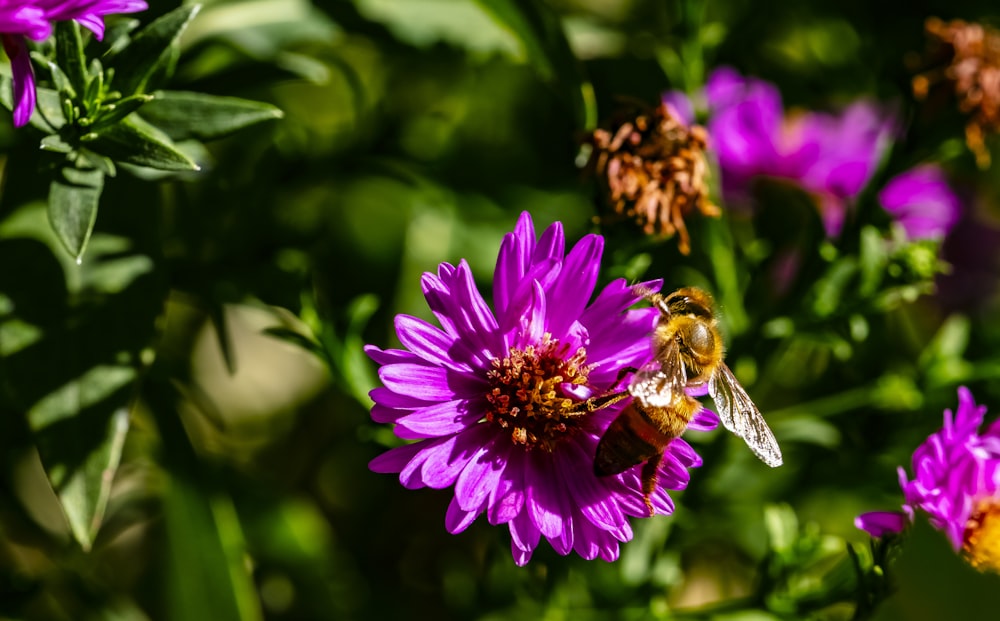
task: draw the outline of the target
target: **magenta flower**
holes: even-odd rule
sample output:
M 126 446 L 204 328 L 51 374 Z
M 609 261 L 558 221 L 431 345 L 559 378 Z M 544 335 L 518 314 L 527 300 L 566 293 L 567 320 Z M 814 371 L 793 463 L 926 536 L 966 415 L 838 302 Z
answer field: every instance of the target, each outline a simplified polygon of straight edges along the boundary
M 31 117 L 36 103 L 35 81 L 25 37 L 38 41 L 48 38 L 52 32 L 52 24 L 59 21 L 74 20 L 89 30 L 100 40 L 104 34 L 103 16 L 108 14 L 137 12 L 148 8 L 145 0 L 4 0 L 0 5 L 0 39 L 11 63 L 14 108 L 13 119 L 16 128 L 25 125 Z
M 941 169 L 934 165 L 924 165 L 912 169 L 891 179 L 879 193 L 879 201 L 883 207 L 895 220 L 901 224 L 910 239 L 944 238 L 958 221 L 961 214 L 961 201 L 949 186 Z
M 971 563 L 980 568 L 1000 570 L 1000 421 L 995 421 L 980 433 L 986 411 L 985 406 L 977 406 L 970 391 L 963 386 L 958 390 L 959 406 L 954 416 L 950 410 L 944 411 L 944 425 L 915 450 L 912 460 L 914 479 L 909 481 L 902 466 L 898 472 L 904 500 L 901 512 L 870 512 L 858 516 L 855 521 L 857 527 L 876 537 L 900 533 L 912 522 L 918 510 L 926 514 L 931 525 L 945 534 L 956 551 L 962 550 Z
M 494 310 L 479 296 L 468 263 L 440 264 L 437 274 L 425 273 L 422 282 L 425 297 L 441 328 L 406 314 L 397 316 L 395 326 L 404 350 L 383 350 L 370 345 L 365 350 L 378 365 L 383 386 L 372 391 L 374 421 L 394 424 L 397 437 L 416 442 L 392 449 L 369 463 L 373 472 L 397 473 L 405 488 L 455 488 L 444 522 L 450 533 L 460 533 L 484 512 L 489 523 L 508 525 L 515 562 L 524 565 L 543 535 L 560 555 L 575 551 L 584 559 L 617 559 L 620 543 L 632 539 L 629 516 L 648 516 L 637 467 L 611 477 L 597 478 L 592 472 L 597 440 L 623 405 L 587 413 L 574 405 L 612 388 L 623 368 L 640 366 L 651 358 L 650 337 L 659 312 L 649 308 L 628 310 L 638 297 L 623 279 L 612 282 L 588 305 L 596 284 L 603 245 L 602 237 L 588 234 L 565 255 L 562 225 L 555 222 L 537 240 L 530 215 L 523 213 L 513 232 L 505 236 L 498 256 L 493 285 Z M 689 480 L 688 468 L 699 466 L 701 459 L 686 442 L 678 438 L 669 444 L 659 472 L 659 485 L 650 499 L 657 513 L 672 513 L 673 504 L 666 490 L 684 488 Z M 714 414 L 703 409 L 690 427 L 711 430 L 718 422 Z M 658 281 L 641 285 L 658 288 Z
M 894 122 L 891 116 L 869 101 L 855 102 L 838 115 L 815 112 L 786 115 L 780 93 L 773 84 L 754 78 L 745 78 L 732 68 L 722 67 L 712 72 L 706 83 L 703 95 L 709 116 L 707 127 L 721 168 L 723 191 L 731 201 L 745 201 L 754 178 L 765 177 L 790 180 L 812 195 L 816 201 L 828 235 L 838 236 L 851 202 L 870 180 L 885 150 Z M 690 110 L 691 106 L 684 95 L 675 91 L 666 94 L 663 99 L 680 111 Z

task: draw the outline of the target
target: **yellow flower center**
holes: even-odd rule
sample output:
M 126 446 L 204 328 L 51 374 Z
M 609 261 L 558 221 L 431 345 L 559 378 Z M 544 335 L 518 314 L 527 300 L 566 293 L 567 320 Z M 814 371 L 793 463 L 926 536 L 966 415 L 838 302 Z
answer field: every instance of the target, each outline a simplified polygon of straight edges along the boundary
M 967 523 L 964 538 L 963 550 L 969 563 L 981 571 L 989 571 L 1000 573 L 1000 499 L 989 499 L 979 504 Z
M 486 396 L 490 406 L 486 415 L 486 420 L 508 430 L 514 443 L 530 448 L 538 447 L 550 452 L 557 442 L 575 429 L 574 420 L 579 420 L 580 413 L 572 409 L 577 401 L 564 392 L 564 384 L 585 385 L 591 367 L 585 365 L 586 353 L 582 347 L 570 356 L 568 345 L 561 344 L 547 332 L 539 345 L 522 349 L 511 348 L 505 358 L 492 360 L 492 368 L 486 373 L 492 387 Z

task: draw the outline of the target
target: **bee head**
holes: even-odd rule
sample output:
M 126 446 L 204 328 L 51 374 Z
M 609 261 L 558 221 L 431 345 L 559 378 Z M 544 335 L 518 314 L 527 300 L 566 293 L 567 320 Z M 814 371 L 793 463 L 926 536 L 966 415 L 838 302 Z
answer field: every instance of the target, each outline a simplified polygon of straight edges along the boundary
M 665 308 L 669 314 L 678 315 L 691 315 L 708 320 L 714 317 L 714 303 L 710 294 L 700 288 L 692 287 L 685 287 L 675 291 L 664 298 L 660 304 L 661 310 Z

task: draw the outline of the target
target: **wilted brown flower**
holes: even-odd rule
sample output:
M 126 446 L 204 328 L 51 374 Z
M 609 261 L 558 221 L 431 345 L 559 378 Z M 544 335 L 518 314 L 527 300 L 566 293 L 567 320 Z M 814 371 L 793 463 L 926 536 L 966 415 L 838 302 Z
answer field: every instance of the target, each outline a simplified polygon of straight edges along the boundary
M 914 94 L 919 98 L 926 97 L 930 89 L 938 83 L 944 82 L 952 88 L 958 100 L 959 111 L 969 115 L 965 130 L 967 147 L 973 152 L 980 167 L 985 169 L 990 163 L 990 154 L 985 145 L 986 135 L 1000 133 L 1000 32 L 993 28 L 979 24 L 956 20 L 945 22 L 938 18 L 929 18 L 924 26 L 937 49 L 933 50 L 938 66 L 916 76 L 913 81 Z
M 588 166 L 597 174 L 611 206 L 616 213 L 632 219 L 649 235 L 669 237 L 677 233 L 679 251 L 689 255 L 691 242 L 683 219 L 697 209 L 702 215 L 715 217 L 720 214 L 720 209 L 709 201 L 707 181 L 709 170 L 705 154 L 708 133 L 699 125 L 686 126 L 667 105 L 662 104 L 652 111 L 643 111 L 607 129 L 597 129 L 588 137 L 593 149 Z

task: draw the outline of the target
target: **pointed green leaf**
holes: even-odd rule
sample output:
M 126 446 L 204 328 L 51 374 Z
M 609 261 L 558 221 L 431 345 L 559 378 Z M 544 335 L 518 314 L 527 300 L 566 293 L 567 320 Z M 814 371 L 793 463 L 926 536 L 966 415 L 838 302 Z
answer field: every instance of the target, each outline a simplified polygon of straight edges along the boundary
M 104 129 L 93 135 L 85 138 L 87 148 L 108 157 L 117 162 L 130 164 L 168 171 L 197 171 L 201 168 L 179 149 L 166 135 L 142 120 L 134 117 L 130 117 L 121 122 Z
M 115 124 L 122 120 L 152 100 L 152 95 L 140 94 L 123 98 L 113 103 L 104 105 L 95 117 L 91 126 L 92 131 L 100 131 L 100 128 Z
M 556 84 L 569 100 L 577 125 L 583 129 L 591 129 L 596 126 L 596 102 L 592 86 L 585 78 L 580 64 L 574 55 L 567 39 L 558 15 L 543 4 L 532 0 L 475 0 L 478 4 L 491 14 L 498 23 L 516 36 L 524 48 L 526 58 L 543 78 Z
M 65 74 L 77 92 L 85 92 L 87 81 L 86 61 L 83 51 L 83 45 L 78 24 L 73 20 L 59 22 L 54 23 L 56 62 Z
M 113 476 L 120 463 L 125 437 L 129 427 L 129 416 L 126 408 L 114 409 L 109 417 L 99 409 L 91 413 L 85 410 L 135 380 L 135 370 L 122 367 L 99 367 L 91 369 L 84 375 L 47 396 L 29 412 L 29 420 L 34 430 L 40 454 L 54 488 L 60 500 L 74 537 L 85 551 L 90 548 L 99 529 L 108 503 Z
M 237 98 L 209 95 L 201 93 L 176 91 L 156 91 L 154 99 L 143 108 L 141 115 L 176 140 L 193 138 L 207 140 L 221 137 L 253 124 L 282 117 L 283 111 L 269 104 Z
M 151 77 L 169 63 L 177 40 L 200 9 L 200 4 L 180 7 L 160 17 L 144 28 L 107 63 L 115 72 L 114 85 L 115 89 L 126 95 L 144 92 Z
M 93 168 L 79 168 L 68 165 L 58 171 L 57 176 L 50 185 L 48 204 L 48 213 L 51 226 L 66 249 L 74 258 L 79 259 L 84 253 L 96 219 L 99 201 L 103 186 L 104 175 L 101 171 Z
M 46 151 L 62 153 L 70 153 L 73 149 L 72 145 L 65 142 L 59 134 L 50 134 L 42 139 L 40 143 L 40 148 Z

